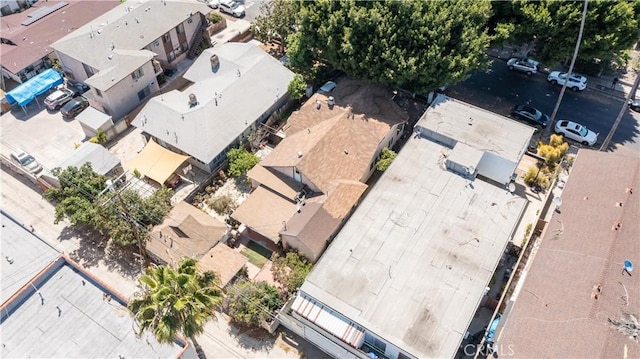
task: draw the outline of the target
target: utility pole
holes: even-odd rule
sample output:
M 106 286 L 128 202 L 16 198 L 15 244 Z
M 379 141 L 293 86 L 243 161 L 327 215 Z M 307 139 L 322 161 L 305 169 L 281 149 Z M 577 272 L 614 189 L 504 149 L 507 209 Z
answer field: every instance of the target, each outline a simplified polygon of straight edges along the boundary
M 614 123 L 607 136 L 603 142 L 599 150 L 602 151 L 606 151 L 610 142 L 618 127 L 626 110 L 627 110 L 630 99 L 634 98 L 637 89 L 640 83 L 640 68 L 636 72 L 636 76 L 635 81 L 628 95 L 626 96 L 625 101 Z
M 588 0 L 584 0 L 584 4 L 583 9 L 581 23 L 578 36 L 574 50 L 574 52 L 567 75 L 565 82 L 562 87 L 561 91 L 554 108 L 550 118 L 549 124 L 546 126 L 551 127 L 553 124 L 563 97 L 566 90 L 568 80 L 572 74 L 579 50 L 583 33 L 586 17 L 588 4 Z
M 116 195 L 117 196 L 124 213 L 122 213 L 122 217 L 130 224 L 138 245 L 139 253 L 139 257 L 141 273 L 142 275 L 144 272 L 144 259 L 142 245 L 138 226 L 135 219 L 131 217 L 128 205 L 126 204 L 121 195 L 120 192 L 117 192 Z

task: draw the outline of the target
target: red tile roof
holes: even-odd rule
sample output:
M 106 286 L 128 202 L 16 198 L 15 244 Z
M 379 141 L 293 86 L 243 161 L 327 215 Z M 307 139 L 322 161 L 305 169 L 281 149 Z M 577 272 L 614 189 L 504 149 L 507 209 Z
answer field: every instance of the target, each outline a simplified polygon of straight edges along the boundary
M 67 5 L 27 26 L 21 25 L 32 13 L 45 7 L 49 7 L 64 1 L 40 1 L 24 12 L 3 16 L 0 37 L 11 41 L 17 45 L 1 44 L 0 49 L 2 56 L 2 67 L 15 74 L 42 58 L 53 52 L 52 44 L 71 32 L 119 5 L 121 1 L 115 0 L 84 0 L 80 1 L 67 1 Z
M 634 272 L 632 276 L 623 271 L 623 262 L 628 259 L 640 267 L 640 158 L 623 156 L 589 150 L 580 150 L 562 194 L 561 213 L 554 213 L 528 271 L 524 275 L 524 283 L 520 289 L 502 330 L 496 338 L 501 348 L 507 348 L 518 358 L 599 358 L 603 357 L 640 358 L 640 345 L 612 327 L 608 320 L 619 321 L 625 313 L 640 315 L 640 276 Z

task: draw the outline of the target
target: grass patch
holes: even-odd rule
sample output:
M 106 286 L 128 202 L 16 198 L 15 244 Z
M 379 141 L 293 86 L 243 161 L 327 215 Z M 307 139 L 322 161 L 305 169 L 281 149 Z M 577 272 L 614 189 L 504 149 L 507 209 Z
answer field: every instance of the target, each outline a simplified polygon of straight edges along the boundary
M 244 256 L 248 258 L 249 262 L 261 268 L 265 265 L 270 258 L 271 258 L 272 252 L 256 243 L 252 241 L 249 241 L 246 248 L 241 252 Z

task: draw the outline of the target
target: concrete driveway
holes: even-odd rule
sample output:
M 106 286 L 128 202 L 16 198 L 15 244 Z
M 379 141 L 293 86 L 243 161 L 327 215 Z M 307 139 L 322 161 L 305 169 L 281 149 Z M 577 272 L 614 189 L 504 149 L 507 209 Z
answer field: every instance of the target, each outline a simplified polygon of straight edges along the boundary
M 1 153 L 8 157 L 13 150 L 19 148 L 29 153 L 39 161 L 46 170 L 51 170 L 59 164 L 75 149 L 75 145 L 81 143 L 86 138 L 77 120 L 64 121 L 59 111 L 49 113 L 44 106 L 43 101 L 48 93 L 38 98 L 40 105 L 34 101 L 26 107 L 26 113 L 17 104 L 14 109 L 0 117 L 1 143 Z

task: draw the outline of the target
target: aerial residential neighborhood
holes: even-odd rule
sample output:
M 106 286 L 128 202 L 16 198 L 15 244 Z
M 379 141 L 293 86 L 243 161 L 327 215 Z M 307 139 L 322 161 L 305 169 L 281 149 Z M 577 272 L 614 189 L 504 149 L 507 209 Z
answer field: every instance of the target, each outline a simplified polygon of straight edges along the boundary
M 1 0 L 0 5 L 0 135 L 1 143 L 0 322 L 2 358 L 358 358 L 362 359 L 483 358 L 640 358 L 640 284 L 636 267 L 640 264 L 640 96 L 640 3 L 620 1 L 448 1 L 127 0 Z

